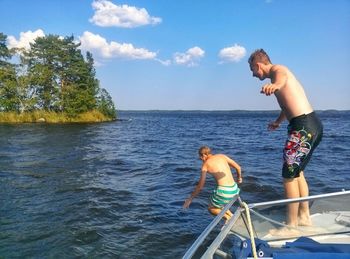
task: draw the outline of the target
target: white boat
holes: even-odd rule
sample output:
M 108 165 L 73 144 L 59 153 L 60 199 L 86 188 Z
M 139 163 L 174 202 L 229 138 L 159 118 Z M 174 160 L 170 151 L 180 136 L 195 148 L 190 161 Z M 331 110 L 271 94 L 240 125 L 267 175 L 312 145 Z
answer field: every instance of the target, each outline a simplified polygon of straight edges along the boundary
M 350 258 L 350 190 L 338 192 L 311 196 L 300 198 L 279 200 L 259 203 L 247 204 L 238 196 L 235 197 L 207 227 L 187 251 L 183 257 L 184 259 L 193 258 L 301 258 Z M 312 225 L 292 228 L 284 224 L 287 204 L 294 202 L 305 202 L 309 202 Z M 228 209 L 235 211 L 231 219 L 222 227 L 222 217 Z M 275 231 L 281 228 L 287 228 L 291 230 L 288 235 L 278 236 Z M 199 250 L 205 251 L 199 255 Z M 218 233 L 212 238 L 213 233 Z M 203 249 L 203 246 L 208 248 Z

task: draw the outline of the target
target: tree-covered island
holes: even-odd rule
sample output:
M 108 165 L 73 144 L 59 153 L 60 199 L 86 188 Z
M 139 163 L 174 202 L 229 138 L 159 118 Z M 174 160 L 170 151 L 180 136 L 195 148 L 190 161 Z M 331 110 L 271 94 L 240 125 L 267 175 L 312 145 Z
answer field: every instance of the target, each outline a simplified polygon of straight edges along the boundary
M 107 91 L 99 86 L 99 82 L 96 78 L 93 58 L 91 53 L 87 52 L 85 58 L 79 48 L 80 44 L 75 41 L 73 36 L 64 38 L 56 35 L 49 35 L 38 38 L 30 45 L 30 49 L 8 49 L 6 44 L 7 36 L 0 32 L 0 122 L 45 122 L 52 123 L 75 122 L 93 122 L 108 121 L 116 119 L 116 109 L 111 97 Z

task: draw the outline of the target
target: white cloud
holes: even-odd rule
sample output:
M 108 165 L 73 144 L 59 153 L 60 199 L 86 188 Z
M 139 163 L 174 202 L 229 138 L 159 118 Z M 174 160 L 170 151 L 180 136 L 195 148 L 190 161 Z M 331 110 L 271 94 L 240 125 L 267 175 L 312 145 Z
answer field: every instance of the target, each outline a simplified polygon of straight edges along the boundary
M 18 40 L 13 36 L 11 35 L 7 37 L 7 45 L 9 49 L 14 48 L 23 48 L 28 50 L 30 47 L 30 43 L 34 43 L 35 39 L 39 37 L 44 37 L 45 35 L 45 33 L 40 29 L 37 30 L 33 32 L 32 31 L 22 32 L 20 34 L 19 40 Z
M 82 49 L 87 50 L 91 52 L 100 57 L 107 59 L 117 58 L 132 59 L 155 59 L 157 55 L 156 53 L 143 48 L 135 48 L 132 44 L 128 43 L 120 43 L 112 41 L 109 44 L 106 39 L 97 34 L 92 33 L 87 31 L 86 30 L 80 38 L 81 46 Z
M 171 60 L 161 60 L 156 58 L 155 60 L 162 64 L 162 65 L 166 66 L 170 66 L 171 64 Z
M 165 66 L 169 66 L 172 62 L 169 60 L 161 60 L 157 58 L 157 53 L 148 50 L 144 48 L 135 48 L 132 44 L 128 43 L 120 43 L 113 41 L 109 42 L 104 38 L 97 34 L 85 31 L 81 37 L 79 37 L 79 40 L 75 40 L 76 43 L 81 43 L 80 47 L 82 50 L 89 51 L 94 54 L 94 56 L 105 59 L 129 59 L 133 60 L 138 59 L 149 60 L 153 60 L 158 62 Z M 39 29 L 34 31 L 21 32 L 18 40 L 13 36 L 7 36 L 7 46 L 9 49 L 14 48 L 23 48 L 27 50 L 30 49 L 30 43 L 34 43 L 35 39 L 39 37 L 45 37 L 44 30 Z M 95 65 L 100 66 L 102 65 L 101 60 L 99 61 L 95 59 Z M 63 39 L 63 37 L 61 36 L 58 38 Z
M 232 62 L 239 62 L 246 54 L 246 50 L 244 47 L 237 44 L 234 45 L 234 46 L 221 49 L 219 53 L 219 57 L 221 60 L 220 64 L 221 63 Z
M 184 65 L 189 66 L 189 67 L 198 65 L 198 63 L 203 56 L 204 58 L 205 51 L 204 51 L 200 48 L 196 46 L 192 48 L 191 48 L 186 51 L 186 53 L 178 53 L 178 52 L 174 54 L 174 63 L 178 64 L 179 65 Z
M 89 21 L 99 26 L 105 27 L 109 27 L 113 26 L 117 27 L 130 28 L 152 24 L 153 25 L 161 23 L 162 19 L 158 17 L 151 17 L 145 8 L 138 8 L 133 6 L 123 5 L 116 5 L 111 2 L 107 0 L 95 0 L 92 4 L 93 9 L 95 10 L 95 14 L 93 16 Z

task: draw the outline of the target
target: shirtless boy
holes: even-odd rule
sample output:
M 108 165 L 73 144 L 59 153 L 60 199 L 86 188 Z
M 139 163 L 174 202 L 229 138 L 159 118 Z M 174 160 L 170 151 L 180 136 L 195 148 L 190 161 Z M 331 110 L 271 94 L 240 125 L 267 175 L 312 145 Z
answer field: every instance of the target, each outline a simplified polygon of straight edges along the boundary
M 213 192 L 210 198 L 208 209 L 211 214 L 216 215 L 220 213 L 222 209 L 227 203 L 231 201 L 234 196 L 239 193 L 240 190 L 237 185 L 232 175 L 230 167 L 234 168 L 237 173 L 237 182 L 242 184 L 242 180 L 241 167 L 237 163 L 227 156 L 222 154 L 212 154 L 210 148 L 206 146 L 202 146 L 199 150 L 199 157 L 203 162 L 201 170 L 201 174 L 199 182 L 190 196 L 184 203 L 183 208 L 188 208 L 192 201 L 194 197 L 196 197 L 205 185 L 206 177 L 207 173 L 211 174 L 215 179 L 217 184 L 217 188 Z M 229 210 L 225 213 L 224 217 L 226 221 L 230 219 L 232 214 Z
M 283 156 L 284 161 L 282 172 L 285 194 L 286 198 L 295 198 L 309 196 L 308 186 L 303 172 L 314 150 L 322 139 L 323 131 L 323 126 L 313 110 L 306 96 L 302 86 L 288 68 L 282 65 L 273 65 L 267 53 L 263 49 L 259 49 L 252 53 L 248 61 L 253 75 L 261 80 L 268 78 L 271 82 L 264 85 L 261 89 L 261 93 L 267 96 L 274 94 L 279 104 L 281 111 L 276 120 L 268 124 L 268 130 L 276 130 L 285 119 L 289 120 L 288 131 L 288 136 L 285 144 Z M 292 227 L 300 225 L 311 225 L 308 202 L 292 203 L 288 205 L 287 224 Z M 282 232 L 288 232 L 288 228 L 283 230 L 278 234 L 285 234 Z

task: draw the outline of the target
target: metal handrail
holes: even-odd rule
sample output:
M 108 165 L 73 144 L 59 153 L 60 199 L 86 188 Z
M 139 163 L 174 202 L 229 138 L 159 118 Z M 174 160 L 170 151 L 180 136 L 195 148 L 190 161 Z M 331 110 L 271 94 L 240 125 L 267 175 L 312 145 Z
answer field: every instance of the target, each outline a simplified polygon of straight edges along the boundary
M 296 202 L 300 202 L 304 201 L 315 200 L 323 198 L 327 198 L 329 197 L 345 195 L 350 194 L 350 190 L 347 191 L 343 190 L 344 191 L 325 194 L 316 195 L 303 197 L 300 198 L 284 199 L 274 201 L 257 203 L 253 203 L 248 205 L 249 209 L 259 207 L 259 208 L 267 206 L 267 207 L 270 206 L 276 205 L 285 204 Z
M 233 204 L 237 199 L 239 195 L 235 195 L 231 201 L 227 204 L 226 205 L 222 210 L 206 228 L 201 234 L 187 251 L 183 257 L 183 259 L 187 259 L 192 258 L 192 257 L 199 247 L 204 241 L 217 224 L 218 224 L 226 212 Z
M 234 225 L 238 219 L 244 209 L 240 208 L 237 209 L 237 210 L 230 219 L 227 224 L 226 223 L 222 230 L 211 244 L 207 249 L 205 253 L 202 255 L 201 259 L 207 259 L 207 258 L 211 259 L 223 241 L 231 230 Z

